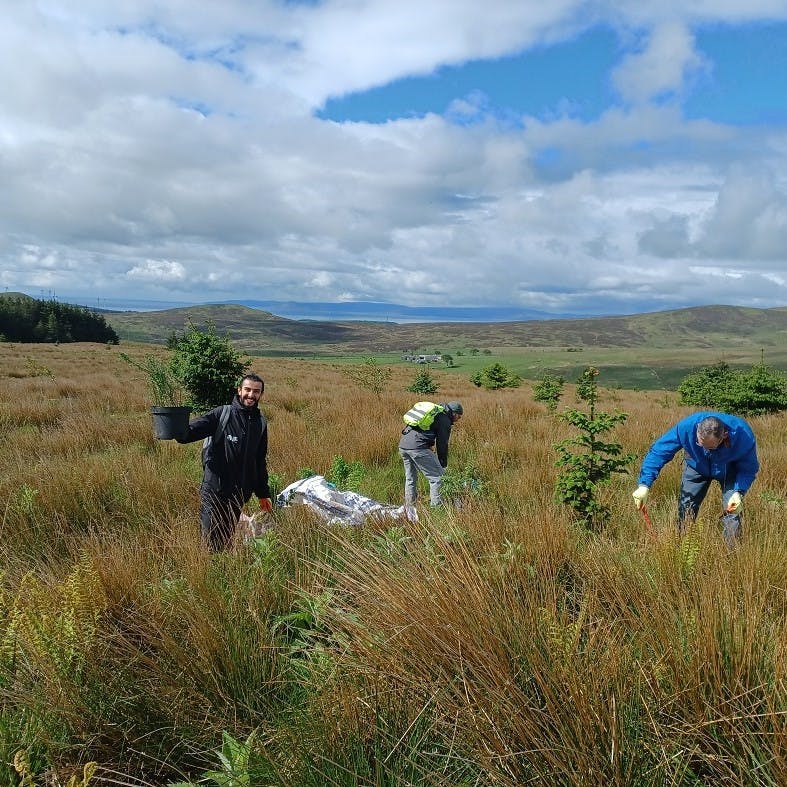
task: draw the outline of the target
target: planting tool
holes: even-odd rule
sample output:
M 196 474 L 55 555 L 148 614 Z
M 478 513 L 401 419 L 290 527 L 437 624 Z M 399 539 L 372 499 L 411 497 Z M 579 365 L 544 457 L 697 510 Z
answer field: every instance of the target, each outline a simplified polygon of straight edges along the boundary
M 653 537 L 655 537 L 655 530 L 654 532 L 653 524 L 648 511 L 644 503 L 639 507 L 645 522 L 648 533 Z

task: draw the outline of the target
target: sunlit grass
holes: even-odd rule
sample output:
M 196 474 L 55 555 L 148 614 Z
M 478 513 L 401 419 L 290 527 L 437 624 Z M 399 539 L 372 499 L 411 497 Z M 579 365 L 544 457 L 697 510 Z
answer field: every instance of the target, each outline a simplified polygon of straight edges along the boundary
M 144 386 L 112 348 L 92 345 L 0 346 L 0 418 L 6 443 L 0 456 L 0 783 L 14 784 L 13 755 L 24 749 L 40 783 L 62 781 L 91 760 L 108 784 L 161 785 L 216 769 L 223 733 L 253 742 L 252 784 L 617 785 L 782 784 L 787 780 L 786 732 L 787 606 L 787 429 L 781 414 L 753 419 L 763 471 L 745 501 L 744 541 L 730 552 L 718 531 L 718 490 L 713 488 L 695 526 L 679 539 L 675 528 L 680 462 L 670 463 L 652 488 L 650 531 L 630 500 L 637 467 L 602 492 L 612 514 L 609 527 L 598 536 L 574 528 L 568 512 L 554 503 L 555 443 L 567 437 L 569 426 L 533 401 L 531 384 L 494 393 L 476 389 L 463 374 L 441 373 L 438 400 L 462 400 L 466 414 L 451 437 L 451 470 L 477 475 L 479 490 L 463 494 L 461 508 L 422 512 L 418 523 L 376 519 L 357 529 L 328 526 L 297 506 L 276 512 L 275 530 L 252 543 L 213 557 L 200 546 L 198 516 L 199 446 L 154 441 Z M 256 358 L 254 368 L 267 382 L 261 406 L 270 421 L 269 469 L 287 485 L 305 468 L 326 475 L 337 456 L 363 465 L 359 492 L 399 506 L 403 481 L 397 445 L 413 369 L 398 366 L 382 396 L 352 385 L 334 364 Z M 671 393 L 601 389 L 599 408 L 629 413 L 614 437 L 640 458 L 654 438 L 685 413 Z M 576 404 L 569 384 L 560 408 Z

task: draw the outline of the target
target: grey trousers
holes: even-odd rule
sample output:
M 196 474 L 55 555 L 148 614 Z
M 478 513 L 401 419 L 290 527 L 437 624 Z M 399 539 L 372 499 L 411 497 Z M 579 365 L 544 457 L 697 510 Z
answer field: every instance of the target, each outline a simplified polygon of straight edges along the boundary
M 686 519 L 694 520 L 713 480 L 700 474 L 688 465 L 684 464 L 680 490 L 679 507 L 679 520 L 682 526 Z M 724 537 L 728 544 L 734 544 L 740 534 L 741 526 L 741 516 L 737 513 L 723 513 L 722 520 Z M 722 491 L 722 510 L 726 511 L 729 500 L 735 490 L 734 485 L 725 478 L 720 484 Z
M 430 502 L 432 506 L 439 506 L 442 502 L 441 494 L 442 480 L 445 470 L 440 464 L 434 452 L 428 448 L 414 449 L 405 449 L 400 448 L 399 452 L 404 464 L 405 480 L 405 505 L 415 504 L 417 497 L 417 475 L 419 471 L 423 474 L 429 483 L 430 495 Z

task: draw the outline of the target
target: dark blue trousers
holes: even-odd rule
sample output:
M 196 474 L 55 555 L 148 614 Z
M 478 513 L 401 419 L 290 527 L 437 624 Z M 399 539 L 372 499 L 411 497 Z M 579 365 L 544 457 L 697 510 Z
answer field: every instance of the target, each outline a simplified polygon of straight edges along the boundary
M 682 528 L 687 519 L 692 521 L 696 518 L 699 508 L 705 497 L 713 480 L 702 475 L 688 465 L 684 463 L 681 485 L 679 503 L 679 519 Z M 737 513 L 723 513 L 722 518 L 725 540 L 732 545 L 740 535 L 741 527 L 741 516 Z M 726 511 L 729 500 L 734 492 L 734 480 L 728 481 L 726 477 L 723 482 L 719 481 L 722 491 L 722 512 Z

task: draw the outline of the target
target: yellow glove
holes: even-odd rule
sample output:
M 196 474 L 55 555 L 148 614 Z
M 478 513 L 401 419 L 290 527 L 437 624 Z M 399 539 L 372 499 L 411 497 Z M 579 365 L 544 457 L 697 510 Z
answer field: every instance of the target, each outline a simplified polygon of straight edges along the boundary
M 741 493 L 736 491 L 731 496 L 729 499 L 726 510 L 726 513 L 738 513 L 742 507 L 743 499 Z
M 637 509 L 642 509 L 648 496 L 649 492 L 649 487 L 645 485 L 639 485 L 636 490 L 632 494 L 633 498 Z

